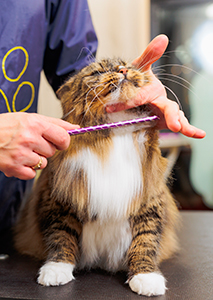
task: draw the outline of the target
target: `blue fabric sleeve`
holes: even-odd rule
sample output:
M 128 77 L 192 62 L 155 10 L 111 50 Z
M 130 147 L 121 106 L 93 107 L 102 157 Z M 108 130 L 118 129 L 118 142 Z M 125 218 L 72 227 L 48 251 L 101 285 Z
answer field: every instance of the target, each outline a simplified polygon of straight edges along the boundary
M 48 29 L 46 45 L 46 49 L 44 57 L 44 64 L 43 66 L 45 74 L 50 84 L 53 88 L 56 91 L 63 82 L 64 78 L 82 68 L 92 61 L 94 60 L 97 48 L 97 40 L 90 14 L 88 5 L 86 0 L 52 0 L 47 2 L 46 7 L 46 16 L 48 24 Z
M 30 0 L 0 0 L 0 57 L 1 65 L 5 67 L 0 69 L 0 113 L 17 111 L 36 112 L 37 108 L 37 100 L 41 70 L 44 69 L 47 78 L 52 87 L 56 91 L 66 77 L 80 69 L 89 63 L 93 58 L 96 52 L 97 46 L 97 40 L 92 23 L 88 5 L 86 0 L 39 0 L 33 1 L 33 6 Z M 25 196 L 31 188 L 33 181 L 25 181 L 13 177 L 9 179 L 0 171 L 0 230 L 13 225 L 20 206 Z M 17 77 L 21 74 L 20 78 Z

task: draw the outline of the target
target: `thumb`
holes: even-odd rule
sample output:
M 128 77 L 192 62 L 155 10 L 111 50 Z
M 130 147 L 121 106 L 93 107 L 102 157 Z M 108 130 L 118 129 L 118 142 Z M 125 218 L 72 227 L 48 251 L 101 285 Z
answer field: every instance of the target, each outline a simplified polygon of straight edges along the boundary
M 162 34 L 163 35 L 159 35 L 152 40 L 147 47 L 140 57 L 137 58 L 131 63 L 135 66 L 142 71 L 146 71 L 150 69 L 152 64 L 156 61 L 162 56 L 166 49 L 169 41 L 167 36 Z

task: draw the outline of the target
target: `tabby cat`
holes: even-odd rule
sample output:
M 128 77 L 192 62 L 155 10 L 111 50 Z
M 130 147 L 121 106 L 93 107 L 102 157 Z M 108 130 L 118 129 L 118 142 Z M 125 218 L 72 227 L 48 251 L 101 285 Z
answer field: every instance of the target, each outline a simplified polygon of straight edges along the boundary
M 158 132 L 152 122 L 76 135 L 70 138 L 70 145 L 67 150 L 56 152 L 54 156 L 49 159 L 48 165 L 42 172 L 34 187 L 33 191 L 20 215 L 15 231 L 15 245 L 21 253 L 30 255 L 45 261 L 39 272 L 38 283 L 47 286 L 63 285 L 74 279 L 73 273 L 74 269 L 91 268 L 100 267 L 111 272 L 126 270 L 128 275 L 128 282 L 131 289 L 138 294 L 150 296 L 164 294 L 166 290 L 165 280 L 159 269 L 159 263 L 172 255 L 177 248 L 176 231 L 179 215 L 175 202 L 166 184 L 165 172 L 167 167 L 167 160 L 162 157 L 158 144 Z M 153 115 L 148 105 L 144 105 L 121 112 L 111 113 L 106 113 L 106 106 L 133 98 L 144 85 L 149 84 L 149 75 L 120 59 L 104 59 L 99 62 L 92 63 L 67 81 L 58 91 L 58 95 L 61 100 L 65 120 L 83 127 Z

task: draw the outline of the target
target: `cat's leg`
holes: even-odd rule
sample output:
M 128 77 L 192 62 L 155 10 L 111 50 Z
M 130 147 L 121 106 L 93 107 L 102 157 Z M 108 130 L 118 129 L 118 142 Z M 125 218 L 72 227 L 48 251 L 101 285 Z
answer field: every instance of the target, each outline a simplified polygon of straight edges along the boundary
M 128 280 L 130 288 L 135 292 L 141 295 L 151 296 L 154 295 L 161 295 L 165 294 L 166 288 L 166 280 L 160 272 L 158 268 L 158 253 L 160 245 L 162 230 L 163 232 L 163 210 L 161 205 L 153 205 L 145 211 L 141 212 L 136 216 L 132 217 L 130 221 L 132 229 L 132 243 L 128 252 L 128 258 L 129 278 Z
M 49 211 L 44 226 L 43 225 L 44 231 L 44 239 L 47 249 L 48 254 L 47 259 L 44 265 L 39 269 L 38 283 L 45 286 L 52 286 L 63 285 L 69 282 L 74 279 L 73 271 L 77 262 L 79 258 L 79 238 L 82 230 L 82 226 L 76 216 L 68 211 L 61 212 L 57 216 L 56 207 L 53 212 Z

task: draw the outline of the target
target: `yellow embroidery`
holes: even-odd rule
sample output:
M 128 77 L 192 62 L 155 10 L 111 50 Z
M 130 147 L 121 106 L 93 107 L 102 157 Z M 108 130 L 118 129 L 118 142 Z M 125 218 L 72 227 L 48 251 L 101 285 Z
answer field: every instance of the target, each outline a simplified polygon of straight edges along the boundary
M 16 112 L 15 104 L 17 95 L 19 91 L 23 85 L 29 85 L 31 88 L 32 94 L 31 99 L 28 105 L 24 108 L 19 111 L 24 112 L 28 110 L 31 106 L 33 102 L 35 94 L 35 90 L 33 85 L 32 83 L 28 81 L 25 81 L 21 83 L 18 87 L 13 97 L 12 106 L 13 112 Z
M 27 68 L 29 61 L 29 56 L 27 52 L 23 47 L 19 46 L 15 47 L 9 50 L 4 57 L 2 61 L 2 69 L 4 76 L 7 80 L 11 82 L 15 82 L 19 80 L 25 72 Z M 25 64 L 22 70 L 19 75 L 15 78 L 13 79 L 8 76 L 7 76 L 5 67 L 5 63 L 7 58 L 11 53 L 15 51 L 16 50 L 22 50 L 24 52 L 25 56 Z
M 0 93 L 1 93 L 5 101 L 7 108 L 8 112 L 11 112 L 11 110 L 7 97 L 3 91 L 4 90 L 0 89 Z
M 29 62 L 29 56 L 27 50 L 21 46 L 16 46 L 18 47 L 11 48 L 5 55 L 2 61 L 2 68 L 3 74 L 6 80 L 8 80 L 10 82 L 16 82 L 22 77 L 26 70 L 28 66 Z M 24 66 L 22 70 L 16 78 L 10 78 L 7 74 L 5 66 L 6 64 L 6 60 L 10 54 L 17 50 L 21 50 L 24 52 L 25 56 L 25 61 Z M 20 111 L 24 112 L 28 110 L 32 105 L 35 97 L 35 90 L 34 86 L 31 82 L 27 81 L 23 81 L 23 82 L 19 84 L 14 94 L 12 101 L 12 110 L 11 108 L 8 99 L 6 95 L 2 89 L 0 89 L 0 94 L 2 94 L 3 98 L 5 101 L 5 102 L 8 112 L 16 112 L 16 99 L 19 92 L 23 85 L 29 85 L 31 89 L 32 95 L 31 93 L 31 98 L 27 106 L 20 110 Z

